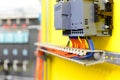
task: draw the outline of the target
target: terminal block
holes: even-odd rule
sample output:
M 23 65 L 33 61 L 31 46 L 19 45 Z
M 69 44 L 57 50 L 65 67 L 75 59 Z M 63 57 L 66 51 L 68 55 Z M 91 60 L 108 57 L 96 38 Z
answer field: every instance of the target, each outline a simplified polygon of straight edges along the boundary
M 56 30 L 63 30 L 63 35 L 70 36 L 110 36 L 112 35 L 113 23 L 113 0 L 64 0 L 66 1 L 62 0 L 59 0 L 57 4 L 55 6 L 55 10 L 54 8 L 55 14 L 55 26 Z
M 67 47 L 57 46 L 49 44 L 41 43 L 35 43 L 36 46 L 38 46 L 40 47 L 36 50 L 44 52 L 51 55 L 61 58 L 72 61 L 73 62 L 75 62 L 86 66 L 91 65 L 98 64 L 99 63 L 103 63 L 105 60 L 105 52 L 101 50 L 89 50 L 83 49 L 73 48 Z M 89 58 L 87 57 L 88 58 L 83 57 L 89 54 L 91 54 L 92 52 L 92 54 Z

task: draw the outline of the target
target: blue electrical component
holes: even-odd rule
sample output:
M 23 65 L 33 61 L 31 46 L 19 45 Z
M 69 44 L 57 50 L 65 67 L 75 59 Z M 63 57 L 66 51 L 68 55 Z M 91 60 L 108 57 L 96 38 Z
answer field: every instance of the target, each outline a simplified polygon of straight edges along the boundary
M 7 35 L 8 44 L 9 43 L 13 43 L 13 33 L 11 32 L 10 31 Z
M 4 34 L 4 43 L 13 43 L 13 33 L 11 32 L 6 32 L 2 33 Z
M 23 56 L 27 56 L 28 54 L 28 50 L 27 49 L 23 49 L 22 52 L 22 53 Z
M 18 50 L 17 49 L 13 49 L 12 53 L 13 53 L 14 56 L 17 56 L 18 54 Z
M 0 43 L 4 43 L 4 36 L 5 36 L 3 32 L 0 32 Z
M 0 43 L 3 43 L 1 44 L 6 43 L 28 43 L 29 41 L 29 31 L 7 31 L 9 32 L 5 31 L 7 32 L 0 32 Z
M 15 43 L 22 43 L 23 41 L 23 35 L 22 31 L 17 31 L 16 33 L 15 31 L 14 40 L 15 38 Z
M 28 43 L 29 39 L 29 33 L 30 32 L 26 31 L 22 33 L 23 37 L 23 43 Z
M 39 12 L 38 17 L 38 21 L 41 22 L 41 14 Z
M 7 56 L 9 53 L 8 49 L 4 49 L 3 51 L 3 55 Z

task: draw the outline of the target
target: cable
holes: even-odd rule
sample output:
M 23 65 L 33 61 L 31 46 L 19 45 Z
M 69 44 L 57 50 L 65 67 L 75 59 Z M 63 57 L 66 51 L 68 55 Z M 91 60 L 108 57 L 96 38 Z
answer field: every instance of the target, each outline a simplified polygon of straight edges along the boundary
M 83 39 L 81 38 L 82 45 L 82 49 L 86 49 L 85 39 Z
M 82 49 L 82 45 L 81 41 L 77 38 L 75 40 L 77 47 L 75 48 L 79 48 Z
M 67 43 L 66 47 L 69 47 L 70 45 L 70 38 Z
M 88 38 L 90 39 L 87 39 L 89 46 L 90 49 L 93 50 L 94 50 L 94 45 L 92 39 Z M 89 53 L 84 57 L 87 58 L 88 58 L 92 56 L 93 55 L 92 51 L 91 53 Z
M 68 41 L 67 46 L 68 46 L 71 40 L 72 45 L 72 48 L 74 48 L 87 49 L 94 50 L 94 46 L 93 42 L 91 38 L 86 38 L 74 37 L 70 37 L 72 36 L 69 37 L 70 41 Z M 84 56 L 77 55 L 66 53 L 68 54 L 63 54 L 65 53 L 61 54 L 64 55 L 64 56 L 78 60 L 89 58 L 94 54 L 91 52 L 89 53 L 88 53 Z
M 72 44 L 72 48 L 76 47 L 75 46 L 74 40 L 70 38 L 70 40 Z
M 94 50 L 94 45 L 92 39 L 89 38 L 88 41 L 89 46 L 91 50 Z
M 90 39 L 85 40 L 87 39 L 81 39 L 82 43 L 82 46 L 85 46 L 82 48 L 86 48 L 84 47 L 88 45 L 84 45 L 86 44 L 85 41 L 88 43 L 89 49 L 94 50 L 94 45 L 92 39 L 88 38 Z M 93 55 L 92 51 L 91 53 L 88 53 L 84 56 L 76 56 L 72 58 L 78 60 L 89 58 Z
M 85 42 L 86 49 L 90 49 L 89 46 L 89 45 L 86 39 L 85 40 L 84 38 Z
M 76 38 L 74 37 L 69 37 L 71 42 L 72 42 L 72 48 L 77 48 L 78 46 L 78 44 L 76 42 Z

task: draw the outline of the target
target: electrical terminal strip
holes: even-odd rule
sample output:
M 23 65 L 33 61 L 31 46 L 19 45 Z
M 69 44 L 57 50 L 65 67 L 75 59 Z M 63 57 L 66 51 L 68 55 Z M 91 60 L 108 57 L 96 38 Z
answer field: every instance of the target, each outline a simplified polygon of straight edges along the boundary
M 59 50 L 65 52 L 76 54 L 81 55 L 81 56 L 85 55 L 90 52 L 97 53 L 104 53 L 104 51 L 100 50 L 94 50 L 80 49 L 76 48 L 64 47 L 57 46 L 49 44 L 41 43 L 38 44 L 42 47 L 45 47 L 54 49 Z M 38 43 L 35 43 L 36 46 Z
M 35 43 L 36 46 L 40 46 L 38 47 L 40 48 L 36 49 L 44 52 L 48 54 L 49 54 L 62 58 L 73 61 L 74 62 L 75 62 L 85 65 L 91 65 L 95 64 L 102 63 L 105 61 L 105 52 L 101 50 L 89 50 L 74 48 L 67 47 L 57 46 L 53 45 L 44 43 Z M 86 56 L 88 54 L 91 53 L 93 53 L 92 57 L 80 59 L 76 59 L 70 56 L 74 56 L 74 57 L 78 56 L 82 57 L 80 56 Z

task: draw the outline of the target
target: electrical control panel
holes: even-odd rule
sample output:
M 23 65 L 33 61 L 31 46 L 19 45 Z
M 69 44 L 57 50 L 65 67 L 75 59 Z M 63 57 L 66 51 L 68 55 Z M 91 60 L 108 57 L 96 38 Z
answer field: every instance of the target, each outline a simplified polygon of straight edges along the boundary
M 40 27 L 40 23 L 37 17 L 33 17 L 27 18 L 22 17 L 20 18 L 16 18 L 2 19 L 1 17 L 0 22 L 0 74 L 6 73 L 7 71 L 7 73 L 12 72 L 9 74 L 14 75 L 18 75 L 15 73 L 18 72 L 21 74 L 17 74 L 19 75 L 25 73 L 27 73 L 24 75 L 29 75 L 29 72 L 27 72 L 30 64 L 33 64 L 33 60 L 35 60 L 34 50 L 35 52 L 36 48 L 34 45 L 34 44 L 37 40 L 39 28 Z M 4 71 L 1 71 L 1 69 L 2 67 L 3 68 L 2 70 Z M 31 72 L 30 76 L 32 74 Z
M 57 0 L 58 3 L 55 6 L 54 10 L 55 14 L 54 13 L 55 17 L 55 28 L 58 30 L 63 30 L 63 35 L 70 36 L 110 36 L 112 35 L 113 23 L 112 25 L 113 19 L 113 0 L 66 0 L 68 1 L 61 0 Z
M 30 57 L 35 55 L 32 53 L 35 53 L 30 51 L 30 50 L 34 51 L 30 48 L 32 41 L 33 43 L 37 41 L 37 39 L 38 29 L 40 24 L 38 20 L 36 19 L 38 18 L 27 18 L 29 19 L 23 18 L 19 18 L 21 19 L 1 19 L 0 35 L 0 52 L 2 56 L 0 56 L 1 57 L 0 59 L 3 60 L 7 59 L 11 61 L 16 60 L 21 60 L 19 61 L 28 60 L 30 59 Z M 31 37 L 34 37 L 31 34 L 35 34 L 34 35 L 35 38 L 32 39 Z M 33 55 L 30 56 L 30 54 L 33 54 Z M 38 28 L 35 27 L 37 26 Z

